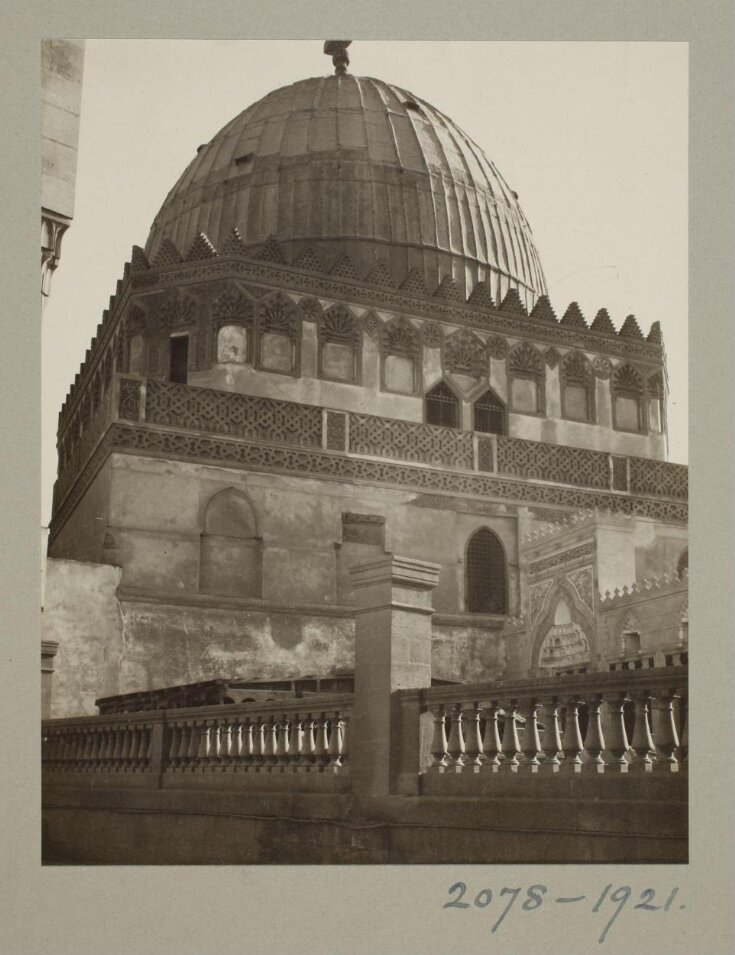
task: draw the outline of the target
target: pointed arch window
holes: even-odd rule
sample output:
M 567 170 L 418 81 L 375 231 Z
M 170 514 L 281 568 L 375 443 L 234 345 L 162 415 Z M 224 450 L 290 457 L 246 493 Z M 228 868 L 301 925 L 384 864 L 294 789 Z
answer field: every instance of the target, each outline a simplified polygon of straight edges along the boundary
M 570 420 L 593 423 L 595 419 L 595 376 L 591 365 L 583 354 L 576 352 L 571 352 L 564 357 L 561 363 L 560 373 L 562 393 L 562 413 L 563 417 Z
M 505 553 L 503 546 L 498 536 L 488 528 L 480 528 L 470 538 L 467 546 L 466 561 L 465 600 L 468 613 L 503 614 L 507 612 L 507 573 Z
M 474 421 L 474 430 L 479 432 L 502 435 L 507 434 L 507 415 L 505 405 L 490 388 L 473 405 Z
M 425 423 L 458 429 L 460 420 L 460 406 L 458 398 L 445 382 L 441 381 L 425 395 Z
M 643 407 L 643 379 L 637 370 L 629 363 L 625 363 L 616 369 L 612 380 L 614 416 L 614 425 L 617 430 L 636 432 L 642 432 L 644 428 Z

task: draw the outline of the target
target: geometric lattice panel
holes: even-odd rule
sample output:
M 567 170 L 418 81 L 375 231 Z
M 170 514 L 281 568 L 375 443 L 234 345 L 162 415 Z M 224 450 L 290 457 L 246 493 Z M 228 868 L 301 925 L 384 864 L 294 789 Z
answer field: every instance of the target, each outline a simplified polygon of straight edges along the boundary
M 146 420 L 152 423 L 233 436 L 255 438 L 269 442 L 293 444 L 305 447 L 321 447 L 322 414 L 319 407 L 204 388 L 198 388 L 149 378 L 147 385 L 146 404 Z
M 349 451 L 355 454 L 365 454 L 427 464 L 473 469 L 473 449 L 471 432 L 450 428 L 409 422 L 370 415 L 351 413 L 349 431 Z
M 609 472 L 608 455 L 604 452 L 554 445 L 499 436 L 497 440 L 498 473 L 593 488 L 607 489 L 609 485 Z
M 658 496 L 666 496 L 681 500 L 688 500 L 688 468 L 683 465 L 677 465 L 672 463 L 641 458 L 629 457 L 630 491 L 635 494 L 652 494 Z

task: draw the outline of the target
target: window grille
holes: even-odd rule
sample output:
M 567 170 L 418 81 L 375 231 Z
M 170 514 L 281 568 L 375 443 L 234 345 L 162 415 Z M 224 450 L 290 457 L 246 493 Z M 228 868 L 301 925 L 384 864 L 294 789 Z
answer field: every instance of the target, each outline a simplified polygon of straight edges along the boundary
M 455 428 L 459 428 L 459 400 L 444 382 L 440 382 L 425 395 L 426 423 Z
M 172 382 L 187 384 L 189 336 L 185 335 L 170 337 L 169 344 L 169 380 Z
M 496 534 L 486 528 L 481 528 L 473 534 L 468 544 L 466 562 L 466 602 L 468 613 L 479 613 L 502 614 L 507 612 L 507 576 L 504 550 L 502 544 Z
M 492 391 L 488 391 L 474 403 L 474 431 L 502 435 L 506 434 L 506 419 L 505 406 Z

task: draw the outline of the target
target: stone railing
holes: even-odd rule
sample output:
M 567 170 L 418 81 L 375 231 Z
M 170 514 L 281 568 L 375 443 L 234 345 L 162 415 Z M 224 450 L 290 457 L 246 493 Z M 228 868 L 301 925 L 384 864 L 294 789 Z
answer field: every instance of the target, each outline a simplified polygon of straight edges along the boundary
M 244 787 L 253 776 L 281 777 L 294 775 L 343 776 L 348 772 L 349 762 L 347 737 L 352 705 L 350 694 L 264 704 L 246 704 L 152 711 L 96 717 L 83 717 L 43 722 L 42 739 L 42 765 L 45 772 L 80 785 L 80 777 L 89 777 L 90 786 L 109 785 L 170 785 L 186 788 L 188 782 L 199 777 L 225 774 L 240 778 Z M 271 777 L 270 788 L 279 788 L 277 779 Z
M 350 453 L 371 455 L 438 466 L 462 468 L 469 470 L 474 469 L 473 432 L 365 414 L 349 413 L 349 448 Z
M 673 774 L 687 767 L 688 739 L 686 722 L 687 666 L 614 672 L 601 672 L 515 682 L 426 689 L 420 695 L 421 710 L 430 715 L 433 726 L 430 763 L 423 768 L 427 774 L 540 776 L 579 774 Z

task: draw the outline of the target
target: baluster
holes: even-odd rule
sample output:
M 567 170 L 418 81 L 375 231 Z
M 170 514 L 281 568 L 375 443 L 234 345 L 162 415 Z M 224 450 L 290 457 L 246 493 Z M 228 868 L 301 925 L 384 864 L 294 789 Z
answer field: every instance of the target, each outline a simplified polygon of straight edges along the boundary
M 631 766 L 631 770 L 637 773 L 644 773 L 651 772 L 653 768 L 653 760 L 651 756 L 654 749 L 650 728 L 648 713 L 652 697 L 647 689 L 630 694 L 635 707 L 635 721 L 631 745 L 636 754 Z
M 600 694 L 591 694 L 588 704 L 588 720 L 584 743 L 584 749 L 590 759 L 584 766 L 585 772 L 591 772 L 604 773 L 606 764 L 602 754 L 605 748 L 605 743 L 602 725 L 602 710 L 603 702 Z
M 316 721 L 315 748 L 315 767 L 316 771 L 323 772 L 329 760 L 328 751 L 328 720 L 325 713 L 320 713 Z
M 91 727 L 84 730 L 84 736 L 83 763 L 82 768 L 84 772 L 90 772 L 92 767 L 92 761 L 95 743 L 95 729 Z
M 252 738 L 253 742 L 252 749 L 252 766 L 256 772 L 260 772 L 265 764 L 265 757 L 264 753 L 265 747 L 265 723 L 262 717 L 257 716 L 253 718 L 252 732 L 253 730 Z
M 264 725 L 264 743 L 263 752 L 264 770 L 269 773 L 273 771 L 276 760 L 276 725 L 274 717 L 270 716 Z
M 129 769 L 129 763 L 132 739 L 132 734 L 130 726 L 126 724 L 123 734 L 123 741 L 118 769 L 122 771 Z
M 191 771 L 196 771 L 198 767 L 199 763 L 198 757 L 201 732 L 201 727 L 194 721 L 186 723 L 187 735 L 187 748 L 184 769 Z
M 233 727 L 232 723 L 229 719 L 218 725 L 217 746 L 218 766 L 225 770 L 231 765 L 233 749 Z
M 517 706 L 515 700 L 510 700 L 508 705 L 503 707 L 504 711 L 504 723 L 502 741 L 502 753 L 505 758 L 504 764 L 509 772 L 518 773 L 519 761 L 518 757 L 521 751 L 516 720 L 517 716 Z
M 484 762 L 482 766 L 483 771 L 488 771 L 496 773 L 500 770 L 502 759 L 502 747 L 499 726 L 499 706 L 494 702 L 485 712 L 485 728 L 483 742 Z
M 343 714 L 342 719 L 341 746 L 341 758 L 343 769 L 348 768 L 348 742 L 349 738 L 351 714 L 349 715 Z
M 140 757 L 141 731 L 142 728 L 138 725 L 132 725 L 130 728 L 130 742 L 128 758 L 128 769 L 135 771 L 138 767 Z
M 675 721 L 674 706 L 675 692 L 668 692 L 657 699 L 652 707 L 653 736 L 657 758 L 655 767 L 657 771 L 668 772 L 677 772 L 679 768 L 678 761 L 675 754 L 679 744 Z
M 101 764 L 105 741 L 105 727 L 96 727 L 93 739 L 93 747 L 91 755 L 90 769 L 94 772 L 98 771 Z
M 559 706 L 555 697 L 543 704 L 543 713 L 544 725 L 542 747 L 544 758 L 541 764 L 541 772 L 553 774 L 558 773 L 561 767 L 560 753 L 562 753 L 562 744 L 560 727 Z
M 331 773 L 339 773 L 342 767 L 342 747 L 344 723 L 338 710 L 331 720 L 331 730 L 328 749 L 329 763 L 327 770 Z
M 625 725 L 624 710 L 626 696 L 624 692 L 611 691 L 603 696 L 606 711 L 604 736 L 606 744 L 607 772 L 627 773 L 629 769 L 628 754 L 630 748 Z
M 443 705 L 439 705 L 432 710 L 432 714 L 434 725 L 434 729 L 431 750 L 433 760 L 429 771 L 443 773 L 447 771 L 450 761 L 446 731 L 446 718 Z
M 282 773 L 286 771 L 288 762 L 288 753 L 290 729 L 291 725 L 287 714 L 283 714 L 278 724 L 277 740 L 275 753 L 276 759 L 276 767 L 278 772 Z
M 198 744 L 196 752 L 196 756 L 198 760 L 198 765 L 201 771 L 207 771 L 210 767 L 210 763 L 212 755 L 211 724 L 209 721 L 202 721 L 199 726 L 198 739 Z
M 112 771 L 118 771 L 124 748 L 124 731 L 123 727 L 116 725 L 114 728 L 114 735 L 115 739 L 114 744 L 114 748 L 111 759 L 111 765 L 110 767 Z
M 524 760 L 521 764 L 522 771 L 533 774 L 539 771 L 540 763 L 539 756 L 541 752 L 538 724 L 538 713 L 539 703 L 534 699 L 529 699 L 522 702 L 522 712 L 525 722 L 523 737 L 522 751 L 524 755 Z
M 178 722 L 171 725 L 168 758 L 168 766 L 174 771 L 178 768 L 179 762 L 179 756 L 182 738 L 182 732 L 180 724 Z
M 238 718 L 232 725 L 229 744 L 230 764 L 234 770 L 241 766 L 243 753 L 243 725 L 242 720 Z
M 450 757 L 450 770 L 456 773 L 462 773 L 466 759 L 465 754 L 465 747 L 463 729 L 463 715 L 464 711 L 462 702 L 453 705 L 452 711 L 449 717 L 450 721 L 450 730 L 448 738 L 448 749 Z
M 297 771 L 300 759 L 300 754 L 303 741 L 303 734 L 302 722 L 298 715 L 294 715 L 291 720 L 289 738 L 289 743 L 287 753 L 288 759 L 287 761 L 288 769 L 293 772 Z
M 464 733 L 465 741 L 465 751 L 467 759 L 467 770 L 475 773 L 480 773 L 485 758 L 480 724 L 482 709 L 479 702 L 473 702 L 467 707 L 466 728 Z
M 151 757 L 152 732 L 153 726 L 145 724 L 139 728 L 140 738 L 137 756 L 137 763 L 140 770 L 147 770 L 149 766 Z
M 582 765 L 581 755 L 583 750 L 583 742 L 581 736 L 579 724 L 579 700 L 575 697 L 569 697 L 566 702 L 565 727 L 562 743 L 565 758 L 562 767 L 564 771 L 577 773 L 581 771 Z
M 255 727 L 252 720 L 249 716 L 243 725 L 242 734 L 242 750 L 243 766 L 246 771 L 253 771 L 255 764 Z
M 310 772 L 313 766 L 315 749 L 314 720 L 309 713 L 303 723 L 303 733 L 299 764 L 298 770 L 301 772 Z

